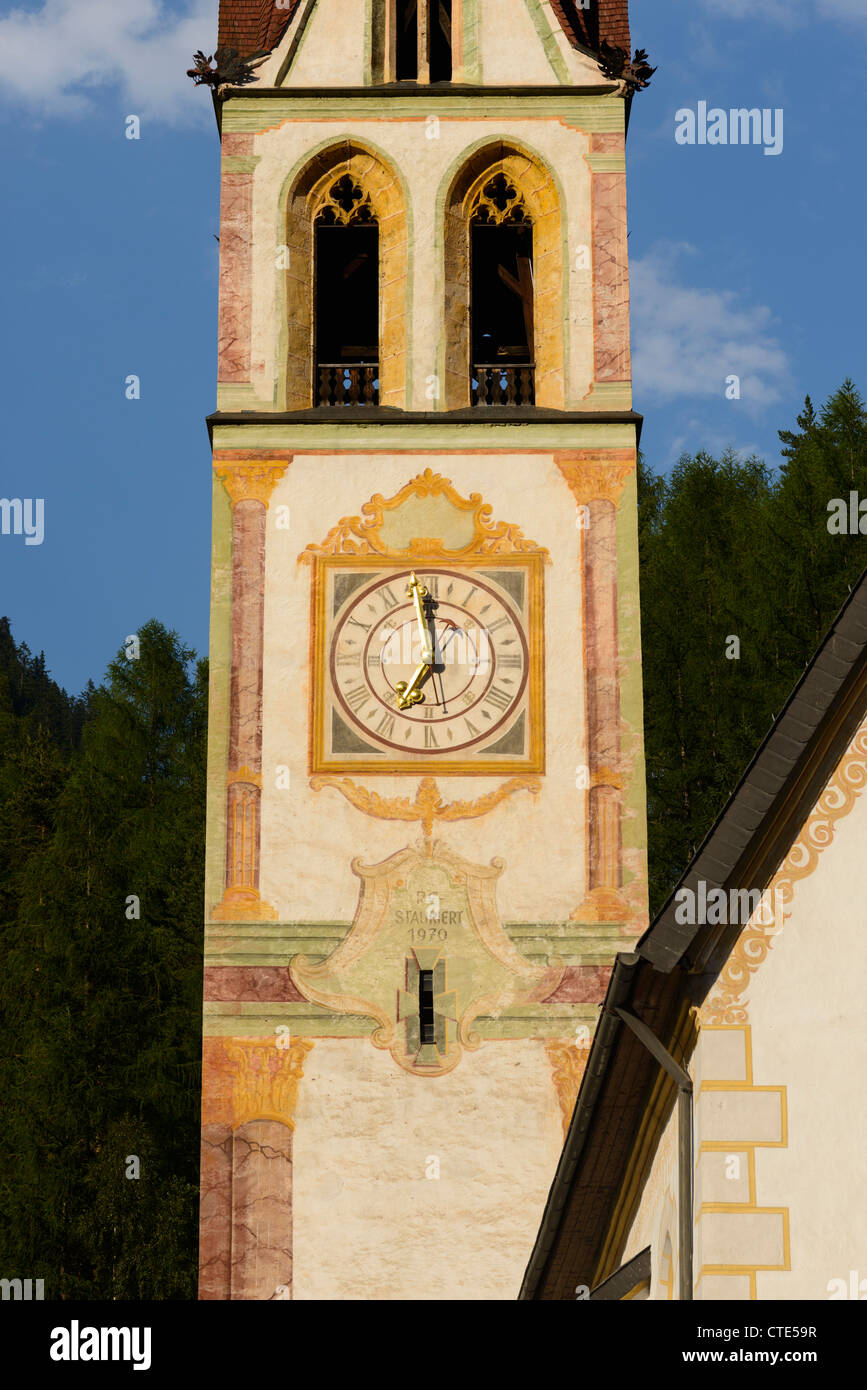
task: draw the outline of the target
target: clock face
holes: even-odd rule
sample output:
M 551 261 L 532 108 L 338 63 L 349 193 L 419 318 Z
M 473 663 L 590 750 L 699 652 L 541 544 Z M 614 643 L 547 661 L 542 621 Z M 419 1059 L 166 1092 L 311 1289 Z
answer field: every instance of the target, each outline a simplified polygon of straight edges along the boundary
M 315 770 L 342 766 L 373 771 L 418 770 L 465 771 L 537 770 L 541 742 L 540 641 L 540 579 L 534 564 L 522 559 L 519 564 L 493 561 L 490 567 L 443 564 L 391 567 L 325 562 L 320 586 L 325 605 L 318 636 Z

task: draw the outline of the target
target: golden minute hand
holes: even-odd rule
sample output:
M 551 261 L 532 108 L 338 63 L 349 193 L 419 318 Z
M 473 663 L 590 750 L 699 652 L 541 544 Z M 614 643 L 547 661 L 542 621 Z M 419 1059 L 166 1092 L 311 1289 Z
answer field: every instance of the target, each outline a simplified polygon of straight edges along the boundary
M 409 683 L 401 681 L 396 683 L 395 688 L 398 709 L 405 709 L 424 701 L 425 697 L 420 687 L 426 677 L 430 672 L 431 668 L 426 662 L 422 662 L 418 667 Z
M 413 570 L 410 582 L 407 588 L 407 593 L 413 600 L 421 636 L 421 652 L 422 660 L 429 666 L 434 665 L 434 653 L 433 642 L 423 605 L 423 599 L 428 596 L 428 591 L 418 580 Z

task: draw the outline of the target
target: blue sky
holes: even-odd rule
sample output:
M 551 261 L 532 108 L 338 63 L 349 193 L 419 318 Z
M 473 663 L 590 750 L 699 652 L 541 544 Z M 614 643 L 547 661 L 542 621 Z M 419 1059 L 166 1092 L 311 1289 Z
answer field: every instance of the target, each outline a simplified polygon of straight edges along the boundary
M 210 456 L 204 422 L 215 398 L 219 147 L 209 96 L 183 76 L 197 47 L 213 51 L 217 1 L 29 0 L 0 6 L 0 135 L 5 215 L 0 221 L 4 441 L 0 496 L 45 499 L 45 541 L 26 547 L 23 536 L 0 535 L 0 611 L 35 652 L 43 649 L 54 677 L 71 692 L 98 678 L 126 636 L 155 615 L 203 654 L 208 638 Z M 660 70 L 634 103 L 628 143 L 635 403 L 645 417 L 643 446 L 653 468 L 667 471 L 682 451 L 738 449 L 779 464 L 777 429 L 792 426 L 806 394 L 822 402 L 849 374 L 867 394 L 862 291 L 866 195 L 860 91 L 867 26 L 866 0 L 630 0 L 633 40 Z M 676 111 L 708 107 L 783 110 L 783 149 L 766 156 L 761 146 L 681 145 L 675 141 Z M 125 139 L 125 118 L 141 118 L 141 140 Z M 141 399 L 125 399 L 125 380 L 140 376 Z M 741 378 L 741 399 L 725 399 L 730 374 Z

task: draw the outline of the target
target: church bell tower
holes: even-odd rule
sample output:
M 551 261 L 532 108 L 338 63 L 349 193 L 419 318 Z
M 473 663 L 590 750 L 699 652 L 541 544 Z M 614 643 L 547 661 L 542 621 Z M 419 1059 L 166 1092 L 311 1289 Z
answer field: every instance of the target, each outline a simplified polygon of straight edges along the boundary
M 201 1299 L 515 1299 L 552 1182 L 615 953 L 628 949 L 647 922 L 636 488 L 637 417 L 631 403 L 625 166 L 628 84 L 600 68 L 602 45 L 630 49 L 626 0 L 356 0 L 220 0 L 220 53 L 230 75 L 214 91 L 222 148 L 218 400 L 213 416 L 213 547 L 202 1122 Z

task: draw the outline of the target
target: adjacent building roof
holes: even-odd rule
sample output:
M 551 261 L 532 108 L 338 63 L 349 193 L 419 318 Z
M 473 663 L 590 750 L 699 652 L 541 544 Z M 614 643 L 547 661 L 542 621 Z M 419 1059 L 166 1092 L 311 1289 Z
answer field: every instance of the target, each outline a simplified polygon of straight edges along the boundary
M 289 0 L 288 4 L 278 6 L 275 0 L 220 0 L 219 13 L 218 46 L 235 48 L 242 57 L 261 50 L 271 50 L 278 45 L 301 0 Z
M 740 933 L 739 926 L 677 923 L 674 899 L 681 887 L 694 890 L 701 879 L 710 887 L 766 889 L 867 711 L 867 575 L 865 571 L 675 891 L 631 953 L 617 956 L 564 1147 L 519 1298 L 526 1300 L 574 1300 L 577 1285 L 592 1287 L 611 1273 L 610 1262 L 620 1257 L 616 1227 L 624 1240 L 631 1220 L 624 1204 L 628 1174 L 630 1201 L 635 1207 L 656 1150 L 646 1131 L 650 1098 L 660 1079 L 660 1066 L 617 1013 L 622 1008 L 645 1022 L 667 1050 L 680 1058 L 689 1045 L 689 1007 L 701 1004 L 714 985 Z M 671 1082 L 665 1107 L 657 1089 L 657 1140 L 675 1096 Z
M 589 8 L 581 10 L 575 0 L 551 0 L 551 6 L 573 46 L 598 52 L 603 40 L 630 53 L 630 39 L 628 9 L 628 0 L 599 0 Z
M 235 48 L 243 57 L 258 50 L 270 50 L 278 45 L 301 0 L 290 0 L 279 8 L 275 0 L 220 0 L 219 15 L 219 46 Z M 597 52 L 603 40 L 629 51 L 630 47 L 628 0 L 599 0 L 589 9 L 581 10 L 575 0 L 550 0 L 553 10 L 573 46 Z M 346 3 L 361 3 L 361 0 L 346 0 Z

